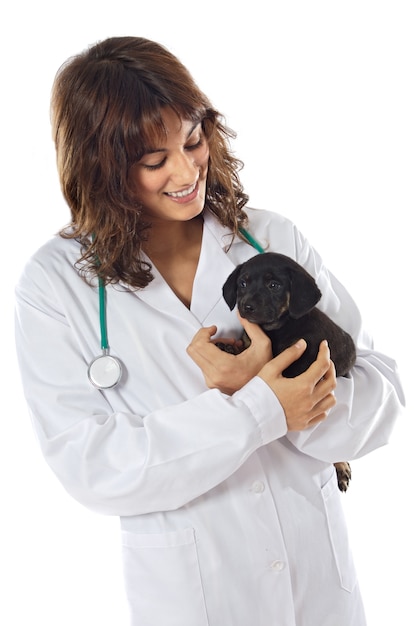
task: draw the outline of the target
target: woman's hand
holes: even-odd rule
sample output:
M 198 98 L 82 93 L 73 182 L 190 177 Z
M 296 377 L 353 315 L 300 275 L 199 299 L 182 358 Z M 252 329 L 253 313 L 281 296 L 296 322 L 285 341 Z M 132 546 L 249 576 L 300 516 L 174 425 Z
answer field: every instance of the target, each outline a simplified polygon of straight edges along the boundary
M 187 349 L 189 355 L 200 368 L 204 376 L 208 388 L 217 388 L 224 393 L 231 395 L 259 373 L 263 366 L 272 359 L 271 341 L 258 325 L 251 323 L 244 319 L 240 318 L 243 327 L 252 342 L 247 349 L 236 355 L 220 350 L 212 339 L 218 329 L 214 326 L 200 329 L 196 334 Z M 217 340 L 226 343 L 239 343 L 223 339 Z
M 299 358 L 306 348 L 306 343 L 303 339 L 272 359 L 271 342 L 259 326 L 240 318 L 242 324 L 251 341 L 251 345 L 240 354 L 234 355 L 220 350 L 211 339 L 218 330 L 215 326 L 201 329 L 197 332 L 187 350 L 188 354 L 201 369 L 208 387 L 217 388 L 224 393 L 231 395 L 257 375 L 265 381 L 276 395 L 284 411 L 289 431 L 301 431 L 327 418 L 328 411 L 337 403 L 333 392 L 336 386 L 336 375 L 334 366 L 331 360 L 327 341 L 321 343 L 317 359 L 305 372 L 294 378 L 285 378 L 282 373 L 288 366 Z
M 285 413 L 288 431 L 301 431 L 326 419 L 329 410 L 337 403 L 333 392 L 336 386 L 336 376 L 334 364 L 330 359 L 330 352 L 326 340 L 321 343 L 317 358 L 305 372 L 294 378 L 287 378 L 282 375 L 283 371 L 302 354 L 306 347 L 306 342 L 302 339 L 266 364 L 258 374 L 271 388 L 279 400 Z

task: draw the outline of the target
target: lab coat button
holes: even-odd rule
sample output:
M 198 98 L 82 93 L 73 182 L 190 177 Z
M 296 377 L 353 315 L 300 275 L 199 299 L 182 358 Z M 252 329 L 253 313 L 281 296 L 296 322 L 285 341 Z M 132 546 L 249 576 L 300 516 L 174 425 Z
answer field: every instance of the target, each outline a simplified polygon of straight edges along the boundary
M 251 491 L 257 494 L 264 492 L 265 488 L 265 486 L 263 482 L 259 481 L 256 481 L 252 484 Z
M 270 564 L 270 568 L 275 571 L 281 571 L 285 568 L 285 564 L 284 562 L 279 560 L 275 560 Z

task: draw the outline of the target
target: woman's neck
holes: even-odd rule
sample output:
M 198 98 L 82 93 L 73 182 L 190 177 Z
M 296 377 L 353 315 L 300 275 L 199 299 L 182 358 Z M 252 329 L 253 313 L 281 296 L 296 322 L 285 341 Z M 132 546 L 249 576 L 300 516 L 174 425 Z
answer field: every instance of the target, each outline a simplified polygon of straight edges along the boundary
M 203 221 L 201 215 L 191 220 L 183 222 L 155 222 L 150 229 L 147 241 L 143 245 L 143 250 L 156 264 L 158 260 L 164 260 L 174 259 L 177 255 L 181 256 L 192 248 L 200 248 L 202 237 L 202 231 Z
M 187 222 L 175 222 L 159 224 L 151 229 L 148 241 L 143 248 L 153 264 L 172 290 L 185 306 L 190 307 L 191 303 L 194 279 L 198 265 L 202 241 L 203 219 L 199 217 Z

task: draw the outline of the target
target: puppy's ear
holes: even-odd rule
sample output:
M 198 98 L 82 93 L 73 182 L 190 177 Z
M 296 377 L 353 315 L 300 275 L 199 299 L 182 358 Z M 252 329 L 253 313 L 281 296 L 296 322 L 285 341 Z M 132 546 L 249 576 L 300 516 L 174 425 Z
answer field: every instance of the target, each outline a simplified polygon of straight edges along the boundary
M 289 306 L 289 314 L 296 319 L 301 317 L 310 311 L 317 303 L 320 299 L 322 294 L 317 285 L 314 279 L 300 264 L 299 266 L 291 269 L 291 290 Z
M 223 296 L 225 301 L 231 310 L 235 307 L 237 299 L 237 281 L 241 265 L 238 265 L 235 269 L 229 276 L 223 286 Z

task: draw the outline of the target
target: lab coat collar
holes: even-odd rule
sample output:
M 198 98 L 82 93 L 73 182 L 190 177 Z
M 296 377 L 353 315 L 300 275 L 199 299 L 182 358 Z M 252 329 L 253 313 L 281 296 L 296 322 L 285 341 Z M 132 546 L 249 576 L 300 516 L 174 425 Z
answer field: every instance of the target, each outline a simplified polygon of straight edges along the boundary
M 233 240 L 233 235 L 231 230 L 227 227 L 222 226 L 217 217 L 209 210 L 205 210 L 203 214 L 204 224 L 204 229 L 208 229 L 221 247 L 225 250 L 227 250 Z
M 215 306 L 223 301 L 222 286 L 228 276 L 235 267 L 226 252 L 232 240 L 232 234 L 230 229 L 223 227 L 212 213 L 207 210 L 203 215 L 204 220 L 203 233 L 200 256 L 194 282 L 191 306 L 189 310 L 174 293 L 159 272 L 156 267 L 152 266 L 152 273 L 154 278 L 144 289 L 134 292 L 142 301 L 165 314 L 188 320 L 194 328 L 199 328 Z

